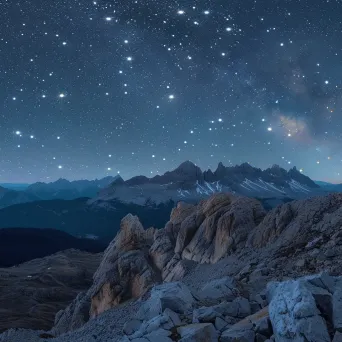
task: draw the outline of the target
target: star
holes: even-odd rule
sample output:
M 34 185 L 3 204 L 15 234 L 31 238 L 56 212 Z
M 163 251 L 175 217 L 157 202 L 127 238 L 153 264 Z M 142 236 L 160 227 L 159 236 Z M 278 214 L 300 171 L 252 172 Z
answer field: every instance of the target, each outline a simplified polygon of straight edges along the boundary
M 64 98 L 66 95 L 64 93 L 60 93 L 59 96 L 60 98 Z
M 172 93 L 170 96 L 169 94 L 169 99 L 173 100 L 175 97 Z

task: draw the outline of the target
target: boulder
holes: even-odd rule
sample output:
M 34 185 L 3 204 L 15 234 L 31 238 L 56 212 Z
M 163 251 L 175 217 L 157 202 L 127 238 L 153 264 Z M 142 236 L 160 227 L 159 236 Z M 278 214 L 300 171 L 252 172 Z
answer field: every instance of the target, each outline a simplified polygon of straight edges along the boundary
M 218 342 L 218 334 L 213 325 L 214 324 L 208 323 L 204 323 L 200 324 L 192 324 L 184 326 L 177 328 L 177 331 L 181 338 L 178 342 Z
M 305 341 L 326 342 L 330 341 L 330 337 L 327 328 L 326 324 L 317 307 L 313 296 L 306 286 L 307 280 L 292 280 L 281 283 L 270 283 L 268 286 L 268 297 L 270 300 L 269 309 L 270 319 L 272 324 L 275 337 L 277 342 L 287 341 L 291 340 L 296 341 Z
M 231 301 L 235 299 L 240 293 L 240 286 L 234 278 L 227 276 L 222 278 L 213 280 L 204 285 L 197 295 L 200 300 L 206 303 L 218 303 L 224 301 Z
M 220 338 L 220 342 L 254 342 L 255 338 L 255 334 L 253 330 L 237 330 L 233 328 L 232 328 L 223 332 Z
M 191 309 L 195 300 L 190 291 L 183 283 L 179 282 L 174 282 L 172 283 L 166 283 L 153 287 L 151 293 L 150 297 L 141 307 L 137 314 L 137 318 L 142 320 L 151 318 L 161 313 L 167 308 L 177 313 L 185 313 Z

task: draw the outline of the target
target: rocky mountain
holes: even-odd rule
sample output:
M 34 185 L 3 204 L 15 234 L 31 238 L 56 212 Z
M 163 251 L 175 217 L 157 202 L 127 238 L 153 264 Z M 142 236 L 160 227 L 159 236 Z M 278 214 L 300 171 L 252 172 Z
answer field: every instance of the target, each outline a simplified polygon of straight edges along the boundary
M 9 206 L 14 205 L 20 203 L 25 203 L 39 200 L 39 199 L 36 195 L 28 193 L 24 191 L 19 191 L 13 190 L 6 188 L 0 186 L 0 209 Z
M 28 194 L 32 194 L 42 200 L 61 199 L 69 200 L 84 197 L 95 197 L 100 190 L 101 189 L 106 187 L 110 184 L 119 183 L 124 180 L 118 175 L 114 177 L 110 176 L 101 179 L 89 180 L 83 180 L 69 181 L 65 179 L 60 179 L 54 182 L 46 183 L 41 182 L 35 183 L 31 185 L 25 190 Z
M 296 199 L 305 198 L 314 195 L 325 193 L 316 183 L 296 169 L 295 167 L 287 171 L 275 165 L 265 170 L 258 169 L 253 167 L 247 163 L 232 167 L 225 167 L 221 162 L 215 171 L 208 170 L 203 172 L 199 167 L 187 160 L 174 170 L 161 175 L 150 178 L 143 176 L 134 177 L 124 182 L 113 183 L 99 192 L 98 196 L 90 200 L 90 203 L 96 204 L 100 204 L 114 198 L 124 202 L 130 202 L 142 204 L 148 200 L 158 203 L 171 199 L 175 201 L 180 200 L 191 202 L 196 202 L 213 194 L 219 192 L 228 192 L 245 195 L 249 197 L 268 198 L 289 198 Z
M 203 342 L 266 341 L 287 342 L 291 341 L 340 342 L 342 325 L 342 235 L 340 229 L 342 221 L 342 193 L 289 202 L 274 209 L 267 213 L 256 199 L 221 193 L 212 196 L 196 205 L 180 202 L 172 212 L 169 221 L 163 229 L 145 229 L 136 216 L 128 215 L 122 220 L 119 233 L 105 251 L 101 262 L 93 277 L 92 285 L 86 291 L 79 293 L 70 305 L 56 314 L 54 326 L 51 330 L 10 330 L 0 335 L 0 342 L 44 342 L 48 339 L 54 342 L 80 341 L 95 342 Z
M 89 235 L 93 236 L 108 243 L 113 239 L 119 228 L 121 219 L 129 213 L 138 214 L 145 226 L 163 227 L 167 221 L 174 204 L 172 201 L 167 202 L 157 205 L 153 204 L 139 205 L 130 203 L 123 203 L 115 200 L 106 202 L 102 207 L 98 205 L 94 206 L 87 203 L 88 198 L 79 198 L 72 200 L 52 200 L 38 201 L 27 203 L 23 203 L 0 209 L 0 228 L 10 228 L 14 227 L 31 228 L 53 228 L 78 237 L 85 237 Z
M 96 253 L 103 252 L 107 245 L 101 241 L 91 239 L 79 238 L 70 235 L 64 232 L 53 229 L 19 228 L 0 229 L 0 267 L 9 267 L 23 263 L 37 258 L 41 258 L 63 250 L 72 249 L 76 249 L 92 253 Z

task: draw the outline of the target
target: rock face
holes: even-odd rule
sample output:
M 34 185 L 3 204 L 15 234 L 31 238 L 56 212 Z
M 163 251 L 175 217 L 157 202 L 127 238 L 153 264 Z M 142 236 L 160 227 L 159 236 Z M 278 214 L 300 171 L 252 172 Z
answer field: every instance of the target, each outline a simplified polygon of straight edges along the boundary
M 94 282 L 92 287 L 89 292 L 91 296 L 91 302 L 90 317 L 95 316 L 106 310 L 131 298 L 138 298 L 143 295 L 150 285 L 154 284 L 160 280 L 157 273 L 148 258 L 148 251 L 151 245 L 151 231 L 145 231 L 139 220 L 136 216 L 128 215 L 122 220 L 120 230 L 117 236 L 105 251 L 103 259 L 98 269 L 94 275 Z
M 342 193 L 337 194 L 332 194 L 322 197 L 315 197 L 304 200 L 290 202 L 274 209 L 268 214 L 257 228 L 250 234 L 248 242 L 250 246 L 259 248 L 271 244 L 279 246 L 289 246 L 294 243 L 298 244 L 306 244 L 310 242 L 310 238 L 324 234 L 331 234 L 337 232 L 342 224 Z
M 219 194 L 212 197 L 208 200 L 200 203 L 196 211 L 183 222 L 177 241 L 177 250 L 182 253 L 182 258 L 195 261 L 201 263 L 214 263 L 229 253 L 231 253 L 244 246 L 248 235 L 260 222 L 266 214 L 264 210 L 258 201 L 252 199 L 240 197 L 230 196 L 226 194 Z

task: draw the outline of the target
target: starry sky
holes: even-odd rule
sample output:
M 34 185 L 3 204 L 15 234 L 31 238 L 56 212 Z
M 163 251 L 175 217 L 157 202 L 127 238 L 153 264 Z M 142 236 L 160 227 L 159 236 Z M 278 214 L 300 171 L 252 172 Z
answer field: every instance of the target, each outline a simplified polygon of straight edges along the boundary
M 76 0 L 0 0 L 1 17 L 0 34 L 0 182 L 21 182 L 52 181 L 62 177 L 67 179 L 98 178 L 119 173 L 126 179 L 138 174 L 152 176 L 174 168 L 188 158 L 204 169 L 215 168 L 220 160 L 227 166 L 248 162 L 263 169 L 276 163 L 285 168 L 296 166 L 313 179 L 342 182 L 342 22 L 340 16 L 342 5 L 341 0 L 178 0 Z

